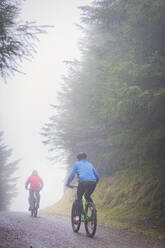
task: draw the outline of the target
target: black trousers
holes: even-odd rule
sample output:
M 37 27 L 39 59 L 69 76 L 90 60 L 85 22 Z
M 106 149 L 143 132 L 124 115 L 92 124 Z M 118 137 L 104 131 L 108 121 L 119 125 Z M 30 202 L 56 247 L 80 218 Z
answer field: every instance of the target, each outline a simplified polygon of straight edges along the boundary
M 34 200 L 34 196 L 37 200 L 37 202 L 39 206 L 40 200 L 40 191 L 38 190 L 29 190 L 29 197 L 28 201 L 29 199 L 29 204 L 31 208 L 33 208 Z
M 87 181 L 83 180 L 85 181 L 80 181 L 78 185 L 77 193 L 78 209 L 78 215 L 80 215 L 82 211 L 82 203 L 81 205 L 82 196 L 84 195 L 87 201 L 89 202 L 89 201 L 93 202 L 91 197 L 90 197 L 93 192 L 94 191 L 96 186 L 96 182 L 94 181 Z

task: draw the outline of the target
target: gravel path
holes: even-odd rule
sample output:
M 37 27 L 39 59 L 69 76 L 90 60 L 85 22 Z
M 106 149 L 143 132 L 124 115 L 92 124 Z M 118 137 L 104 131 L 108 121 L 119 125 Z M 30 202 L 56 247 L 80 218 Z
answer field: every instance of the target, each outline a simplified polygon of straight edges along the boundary
M 165 243 L 161 242 L 157 242 L 146 239 L 144 237 L 129 233 L 125 231 L 121 231 L 104 227 L 100 225 L 97 228 L 96 234 L 93 239 L 86 236 L 85 231 L 83 223 L 78 234 L 74 233 L 71 227 L 70 218 L 58 216 L 53 216 L 39 215 L 39 217 L 35 218 L 30 217 L 29 213 L 13 212 L 0 212 L 0 248 L 78 248 L 88 248 L 86 247 L 95 248 L 161 248 L 165 248 Z

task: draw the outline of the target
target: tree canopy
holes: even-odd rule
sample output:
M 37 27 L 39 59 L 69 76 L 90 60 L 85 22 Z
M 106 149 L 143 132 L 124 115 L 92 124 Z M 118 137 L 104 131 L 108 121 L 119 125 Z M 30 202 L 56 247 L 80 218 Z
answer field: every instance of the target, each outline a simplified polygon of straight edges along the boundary
M 45 26 L 39 26 L 32 22 L 26 22 L 24 23 L 19 20 L 19 16 L 21 8 L 21 3 L 24 1 L 10 0 L 11 1 L 5 0 L 1 0 L 0 3 L 0 75 L 2 78 L 6 78 L 16 72 L 20 71 L 21 64 L 23 59 L 30 59 L 33 54 L 36 50 L 35 46 L 38 34 L 45 32 Z
M 4 210 L 8 210 L 9 207 L 11 202 L 12 198 L 16 196 L 16 183 L 17 177 L 12 175 L 16 172 L 17 168 L 18 169 L 17 165 L 18 167 L 19 160 L 13 162 L 11 161 L 12 149 L 11 149 L 6 145 L 4 144 L 3 139 L 3 132 L 0 132 L 0 200 L 0 211 Z
M 68 164 L 72 165 L 73 160 L 79 151 L 86 151 L 90 159 L 102 174 L 109 175 L 126 168 L 139 168 L 143 166 L 157 166 L 164 170 L 165 152 L 165 103 L 165 50 L 164 46 L 165 42 L 165 21 L 164 17 L 165 9 L 165 0 L 160 0 L 156 1 L 152 0 L 102 0 L 98 1 L 94 1 L 92 5 L 80 7 L 82 11 L 82 23 L 86 37 L 81 42 L 81 47 L 82 57 L 80 61 L 72 61 L 68 62 L 70 69 L 69 75 L 65 77 L 59 96 L 59 107 L 54 109 L 55 114 L 48 123 L 44 125 L 42 134 L 45 138 L 45 142 L 53 153 L 57 150 L 65 151 L 68 155 Z

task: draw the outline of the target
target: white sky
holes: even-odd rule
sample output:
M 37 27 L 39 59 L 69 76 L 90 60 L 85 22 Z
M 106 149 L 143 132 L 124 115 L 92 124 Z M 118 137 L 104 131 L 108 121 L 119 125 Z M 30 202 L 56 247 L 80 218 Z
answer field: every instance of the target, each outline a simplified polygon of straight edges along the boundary
M 0 130 L 4 131 L 5 143 L 11 148 L 13 148 L 13 159 L 22 159 L 19 165 L 19 169 L 16 174 L 19 178 L 17 188 L 19 192 L 18 196 L 12 205 L 10 210 L 26 211 L 28 206 L 27 201 L 28 193 L 24 188 L 24 184 L 27 178 L 31 173 L 33 169 L 37 169 L 40 175 L 43 179 L 45 183 L 45 187 L 41 193 L 41 208 L 52 205 L 60 199 L 63 193 L 64 178 L 66 173 L 64 169 L 57 168 L 51 164 L 47 158 L 48 156 L 47 149 L 42 143 L 43 138 L 40 134 L 42 128 L 52 114 L 50 104 L 56 104 L 56 99 L 57 91 L 61 81 L 61 75 L 66 73 L 66 69 L 63 60 L 77 58 L 79 55 L 78 44 L 81 34 L 74 24 L 80 23 L 80 12 L 77 6 L 89 4 L 92 0 L 26 0 L 22 8 L 21 19 L 28 21 L 36 21 L 38 25 L 52 25 L 55 27 L 48 30 L 48 33 L 40 36 L 40 41 L 37 45 L 37 54 L 34 54 L 33 62 L 24 61 L 22 68 L 26 75 L 17 74 L 5 84 L 1 81 L 0 86 Z

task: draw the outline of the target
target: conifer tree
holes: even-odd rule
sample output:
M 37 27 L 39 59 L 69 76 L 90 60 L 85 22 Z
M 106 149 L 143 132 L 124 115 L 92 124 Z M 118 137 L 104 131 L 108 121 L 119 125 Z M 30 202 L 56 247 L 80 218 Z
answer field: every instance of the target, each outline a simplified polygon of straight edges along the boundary
M 13 0 L 7 1 L 9 0 L 1 0 L 0 3 L 0 75 L 2 78 L 6 78 L 16 72 L 20 71 L 20 67 L 23 59 L 30 59 L 33 54 L 36 50 L 35 49 L 36 42 L 38 38 L 37 39 L 37 34 L 45 32 L 45 26 L 38 26 L 33 22 L 27 22 L 23 23 L 23 22 L 19 20 L 19 14 L 21 10 L 21 1 Z
M 12 198 L 16 196 L 16 183 L 17 177 L 14 176 L 14 174 L 18 168 L 18 166 L 19 160 L 15 161 L 11 161 L 12 149 L 11 149 L 6 145 L 4 144 L 3 139 L 3 132 L 0 132 L 0 211 L 4 210 L 8 210 L 11 202 Z
M 85 38 L 81 42 L 81 50 L 82 54 L 81 61 L 77 63 L 70 62 L 71 71 L 68 77 L 65 77 L 64 85 L 59 96 L 59 109 L 55 108 L 55 114 L 43 130 L 43 134 L 46 138 L 45 144 L 49 146 L 51 152 L 60 149 L 69 154 L 68 159 L 68 164 L 72 165 L 72 153 L 75 156 L 78 151 L 87 151 L 90 158 L 99 169 L 106 175 L 111 175 L 117 171 L 132 168 L 142 168 L 143 166 L 154 167 L 160 167 L 160 174 L 164 172 L 165 151 L 165 84 L 165 51 L 164 47 L 165 41 L 165 36 L 163 31 L 165 28 L 165 18 L 163 17 L 165 10 L 165 0 L 156 1 L 152 0 L 103 0 L 101 1 L 94 1 L 92 6 L 81 7 Z

